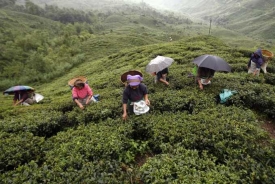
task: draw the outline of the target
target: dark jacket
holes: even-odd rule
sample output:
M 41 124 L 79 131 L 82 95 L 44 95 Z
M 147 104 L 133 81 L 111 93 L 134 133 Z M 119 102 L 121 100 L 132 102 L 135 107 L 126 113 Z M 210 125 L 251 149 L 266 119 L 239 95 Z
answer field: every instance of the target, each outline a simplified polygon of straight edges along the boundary
M 265 62 L 264 61 L 261 49 L 258 49 L 258 50 L 251 54 L 251 55 L 250 59 L 248 63 L 248 67 L 252 66 L 251 65 L 251 61 L 252 61 L 256 64 L 256 68 L 260 69 L 261 65 Z
M 162 79 L 162 75 L 167 74 L 168 76 L 169 71 L 168 73 L 168 68 L 164 68 L 164 69 L 158 72 L 157 73 L 157 80 L 160 80 L 161 77 Z
M 13 100 L 17 101 L 18 99 L 18 101 L 22 99 L 23 101 L 23 102 L 30 97 L 27 91 L 17 91 L 14 93 L 14 97 Z
M 128 102 L 128 100 L 132 102 L 136 102 L 142 100 L 144 96 L 144 95 L 148 94 L 147 86 L 142 83 L 140 83 L 137 89 L 132 89 L 129 84 L 125 89 L 123 93 L 123 97 L 122 100 L 123 104 L 129 103 Z

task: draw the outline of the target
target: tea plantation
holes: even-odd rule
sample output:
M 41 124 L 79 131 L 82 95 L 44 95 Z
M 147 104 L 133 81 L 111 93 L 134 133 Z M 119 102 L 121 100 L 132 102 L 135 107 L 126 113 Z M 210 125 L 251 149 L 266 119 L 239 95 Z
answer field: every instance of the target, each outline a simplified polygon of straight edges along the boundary
M 261 126 L 265 120 L 273 120 L 275 116 L 275 66 L 271 64 L 267 67 L 268 74 L 261 73 L 259 77 L 248 76 L 246 66 L 250 53 L 255 50 L 238 49 L 230 47 L 220 40 L 211 36 L 199 36 L 168 43 L 149 45 L 125 49 L 110 55 L 81 64 L 66 74 L 53 81 L 35 86 L 37 93 L 44 95 L 44 99 L 41 103 L 30 106 L 12 107 L 12 96 L 1 96 L 0 117 L 0 181 L 7 184 L 38 183 L 138 183 L 170 183 L 260 183 L 271 184 L 275 183 L 275 142 Z M 122 120 L 122 104 L 121 100 L 124 87 L 120 80 L 120 74 L 133 69 L 140 70 L 144 76 L 144 84 L 148 86 L 151 104 L 149 113 L 139 116 L 131 115 L 127 121 Z M 232 73 L 216 72 L 211 84 L 200 90 L 194 79 L 187 76 L 194 66 L 191 62 L 194 58 L 204 54 L 212 54 L 224 58 L 232 67 Z M 71 91 L 67 83 L 70 78 L 80 75 L 85 75 L 95 94 L 100 94 L 100 101 L 81 110 L 72 102 Z M 159 84 L 155 84 L 152 77 L 145 72 L 145 65 L 158 55 L 172 57 L 175 61 L 169 69 L 169 87 Z M 222 89 L 236 90 L 237 94 L 233 95 L 225 104 L 217 103 L 216 97 Z

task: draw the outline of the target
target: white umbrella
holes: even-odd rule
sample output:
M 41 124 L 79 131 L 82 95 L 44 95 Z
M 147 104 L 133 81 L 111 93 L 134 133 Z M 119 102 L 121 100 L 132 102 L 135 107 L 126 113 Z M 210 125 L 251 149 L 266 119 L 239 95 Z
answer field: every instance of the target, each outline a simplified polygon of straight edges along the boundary
M 157 56 L 155 59 L 151 60 L 147 66 L 146 67 L 146 71 L 147 73 L 151 73 L 158 72 L 170 66 L 174 61 L 174 59 L 167 57 L 161 56 Z

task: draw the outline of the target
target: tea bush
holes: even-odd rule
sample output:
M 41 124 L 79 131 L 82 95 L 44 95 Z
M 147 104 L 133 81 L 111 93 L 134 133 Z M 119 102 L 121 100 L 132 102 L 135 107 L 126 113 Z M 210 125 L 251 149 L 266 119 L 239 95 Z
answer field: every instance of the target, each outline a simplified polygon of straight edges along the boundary
M 127 173 L 121 171 L 121 165 L 122 165 L 119 161 L 115 160 L 105 160 L 103 159 L 99 161 L 98 160 L 94 161 L 89 161 L 81 159 L 76 159 L 77 163 L 75 164 L 83 164 L 83 167 L 79 169 L 75 169 L 69 168 L 68 170 L 64 171 L 56 169 L 57 168 L 50 167 L 46 164 L 39 166 L 36 162 L 32 161 L 27 164 L 20 166 L 16 170 L 4 173 L 3 175 L 0 175 L 0 178 L 3 183 L 116 183 L 118 184 L 122 182 L 127 182 L 131 179 Z
M 55 80 L 38 86 L 38 91 L 46 97 L 41 103 L 26 107 L 11 107 L 12 96 L 2 97 L 5 107 L 0 107 L 1 149 L 0 165 L 1 169 L 0 180 L 4 183 L 193 183 L 274 183 L 275 143 L 260 126 L 265 118 L 275 118 L 274 99 L 273 73 L 253 77 L 247 73 L 246 66 L 250 50 L 232 48 L 216 38 L 211 36 L 198 36 L 162 44 L 147 45 L 136 48 L 127 48 L 111 54 L 105 53 L 106 57 L 93 58 Z M 128 120 L 122 122 L 122 95 L 124 87 L 120 80 L 120 74 L 133 69 L 140 70 L 143 74 L 143 82 L 148 88 L 151 105 L 148 113 L 138 116 L 130 113 Z M 225 59 L 232 67 L 232 73 L 216 72 L 210 84 L 201 91 L 194 77 L 189 78 L 188 74 L 194 66 L 192 59 L 203 54 L 210 54 L 217 55 Z M 100 94 L 100 101 L 87 106 L 82 110 L 74 104 L 67 82 L 70 78 L 80 75 L 87 75 L 89 85 L 93 88 L 94 94 Z M 146 63 L 158 55 L 163 55 L 174 58 L 175 62 L 169 67 L 169 86 L 153 82 L 153 77 L 145 72 Z M 99 49 L 109 46 L 110 42 L 105 40 L 103 35 L 98 42 L 93 38 L 87 40 L 88 49 L 83 46 L 82 51 L 88 55 L 104 52 Z M 230 97 L 226 103 L 220 105 L 218 97 L 222 89 L 235 90 L 237 93 Z M 96 47 L 93 51 L 92 46 Z
M 265 77 L 265 82 L 268 84 L 274 85 L 275 83 L 275 75 L 271 73 L 267 73 L 266 75 L 265 73 L 264 79 Z
M 239 178 L 238 175 L 231 171 L 230 167 L 223 165 L 216 164 L 216 158 L 210 155 L 205 152 L 200 153 L 195 150 L 189 150 L 179 147 L 173 150 L 174 154 L 160 154 L 155 157 L 150 159 L 142 166 L 140 170 L 141 174 L 141 180 L 145 183 L 202 183 L 233 183 L 237 182 Z
M 18 167 L 19 166 L 29 162 L 32 160 L 39 163 L 44 156 L 43 149 L 43 145 L 45 141 L 44 138 L 38 137 L 28 132 L 21 132 L 16 134 L 3 132 L 1 130 L 0 135 L 0 146 L 1 150 L 0 157 L 1 162 L 0 163 L 0 173 L 3 173 L 7 171 L 12 170 Z
M 33 135 L 42 136 L 46 136 L 48 137 L 60 131 L 62 126 L 63 126 L 65 119 L 65 117 L 62 112 L 45 110 L 44 111 L 40 111 L 34 110 L 36 111 L 31 111 L 27 113 L 22 113 L 16 117 L 17 118 L 10 116 L 12 117 L 5 118 L 4 120 L 0 120 L 0 124 L 1 130 L 10 133 L 29 132 L 35 134 Z

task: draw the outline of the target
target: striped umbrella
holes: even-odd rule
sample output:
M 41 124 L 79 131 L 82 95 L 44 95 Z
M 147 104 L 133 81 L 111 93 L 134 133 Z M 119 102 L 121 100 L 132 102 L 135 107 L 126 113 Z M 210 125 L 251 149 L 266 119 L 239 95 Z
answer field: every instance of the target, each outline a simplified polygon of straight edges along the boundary
M 11 87 L 3 92 L 3 94 L 12 94 L 17 91 L 24 91 L 33 90 L 35 89 L 29 86 L 19 85 L 17 86 L 15 86 Z

